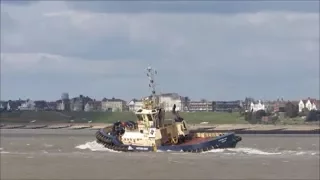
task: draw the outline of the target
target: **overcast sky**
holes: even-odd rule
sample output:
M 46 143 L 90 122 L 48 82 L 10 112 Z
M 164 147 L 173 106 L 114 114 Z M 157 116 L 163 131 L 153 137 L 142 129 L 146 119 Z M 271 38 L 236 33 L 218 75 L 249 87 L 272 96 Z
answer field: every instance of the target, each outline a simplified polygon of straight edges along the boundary
M 22 98 L 55 100 L 60 98 L 62 92 L 69 92 L 70 96 L 86 95 L 98 99 L 115 97 L 127 100 L 144 96 L 149 94 L 148 81 L 145 70 L 149 65 L 158 70 L 158 93 L 175 92 L 193 99 L 225 100 L 244 99 L 247 95 L 259 99 L 297 99 L 310 97 L 319 98 L 319 1 L 255 2 L 251 1 L 241 2 L 197 2 L 193 1 L 183 2 L 141 2 L 130 2 L 74 1 L 70 2 L 54 1 L 29 1 L 19 2 L 1 1 L 1 99 L 5 100 Z

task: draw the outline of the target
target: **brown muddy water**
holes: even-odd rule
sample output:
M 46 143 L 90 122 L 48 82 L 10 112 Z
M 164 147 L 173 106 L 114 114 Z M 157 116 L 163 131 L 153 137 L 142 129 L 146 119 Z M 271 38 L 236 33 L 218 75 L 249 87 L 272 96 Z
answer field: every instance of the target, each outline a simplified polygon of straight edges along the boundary
M 94 130 L 61 130 L 44 129 L 32 130 L 2 129 L 0 150 L 1 154 L 1 179 L 30 179 L 34 180 L 39 179 L 319 179 L 319 135 L 240 135 L 244 138 L 235 149 L 213 150 L 209 152 L 197 154 L 190 153 L 168 152 L 138 153 L 125 153 L 113 152 L 100 146 L 95 141 Z

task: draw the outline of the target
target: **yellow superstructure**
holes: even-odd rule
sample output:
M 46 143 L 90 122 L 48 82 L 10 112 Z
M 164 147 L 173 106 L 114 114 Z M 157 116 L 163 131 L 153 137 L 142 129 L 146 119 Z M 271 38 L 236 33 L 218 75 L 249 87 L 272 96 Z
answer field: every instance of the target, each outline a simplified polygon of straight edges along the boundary
M 185 121 L 180 122 L 176 122 L 173 120 L 169 123 L 164 124 L 165 111 L 161 108 L 157 108 L 152 100 L 148 100 L 144 100 L 144 106 L 140 109 L 135 112 L 137 119 L 137 127 L 132 129 L 126 129 L 124 133 L 121 138 L 121 141 L 126 144 L 138 145 L 147 146 L 159 146 L 165 144 L 179 144 L 179 138 L 188 135 L 189 133 L 187 126 Z

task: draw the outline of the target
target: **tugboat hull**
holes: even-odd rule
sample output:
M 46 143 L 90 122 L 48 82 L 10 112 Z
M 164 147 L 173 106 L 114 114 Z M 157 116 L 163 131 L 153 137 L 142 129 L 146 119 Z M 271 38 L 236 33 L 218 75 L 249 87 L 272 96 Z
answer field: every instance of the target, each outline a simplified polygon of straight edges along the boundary
M 120 141 L 119 141 L 117 137 L 105 132 L 103 128 L 96 133 L 97 142 L 104 145 L 105 147 L 113 150 L 120 151 L 143 152 L 154 151 L 158 150 L 163 151 L 167 151 L 190 152 L 201 152 L 208 151 L 212 149 L 231 148 L 235 148 L 238 142 L 241 141 L 241 137 L 237 136 L 232 132 L 224 134 L 220 136 L 208 138 L 194 138 L 184 143 L 177 145 L 165 145 L 156 147 L 150 146 L 141 146 L 124 144 Z

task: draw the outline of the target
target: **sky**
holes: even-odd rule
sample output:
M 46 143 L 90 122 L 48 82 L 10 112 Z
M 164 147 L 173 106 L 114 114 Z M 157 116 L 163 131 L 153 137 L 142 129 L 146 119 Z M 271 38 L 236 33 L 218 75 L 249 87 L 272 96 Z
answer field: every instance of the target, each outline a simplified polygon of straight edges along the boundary
M 109 98 L 113 97 L 128 100 L 145 96 L 150 93 L 146 71 L 147 66 L 151 66 L 159 72 L 155 79 L 158 93 L 168 93 L 175 92 L 194 100 L 204 99 L 213 100 L 230 100 L 243 99 L 248 96 L 258 99 L 298 99 L 311 97 L 319 99 L 319 1 L 177 1 L 173 2 L 163 1 L 137 1 L 133 2 L 95 1 L 1 1 L 1 100 L 23 99 L 46 100 L 58 100 L 63 92 L 68 92 L 71 97 L 86 95 L 96 99 Z

